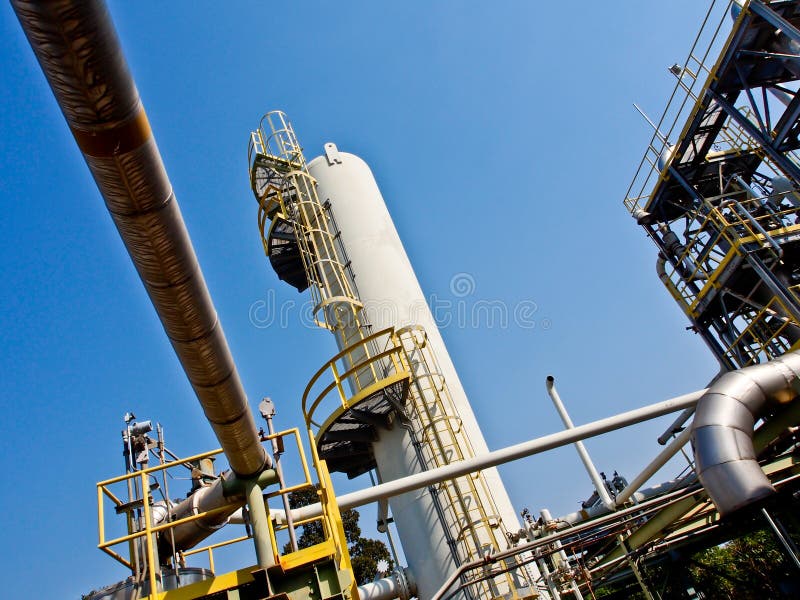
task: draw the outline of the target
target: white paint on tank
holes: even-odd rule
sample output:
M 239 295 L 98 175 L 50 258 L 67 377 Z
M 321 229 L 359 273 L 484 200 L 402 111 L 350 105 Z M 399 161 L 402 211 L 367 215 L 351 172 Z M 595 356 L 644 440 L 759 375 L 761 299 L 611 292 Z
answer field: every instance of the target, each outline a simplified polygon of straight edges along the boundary
M 325 144 L 325 155 L 308 162 L 308 170 L 317 182 L 317 193 L 321 202 L 329 201 L 354 273 L 358 293 L 374 331 L 390 327 L 399 328 L 416 324 L 421 325 L 427 332 L 431 348 L 436 357 L 449 388 L 456 409 L 476 454 L 487 453 L 488 448 L 463 388 L 373 175 L 367 164 L 357 156 L 337 150 L 335 144 Z M 424 504 L 424 495 L 417 495 L 418 513 L 412 517 L 407 504 L 408 499 L 403 501 L 402 515 L 393 503 L 392 509 L 410 566 L 419 580 L 421 595 L 425 576 L 416 569 L 408 552 L 423 554 L 424 537 L 431 538 L 430 519 L 431 507 Z M 516 532 L 520 528 L 516 512 L 495 468 L 483 472 L 506 531 Z M 381 476 L 387 481 L 408 474 L 415 457 L 405 456 L 382 468 Z M 429 551 L 442 553 L 442 544 L 442 539 L 430 541 Z M 398 439 L 388 444 L 396 451 L 413 453 L 413 449 L 400 450 L 404 443 Z M 376 459 L 381 455 L 388 460 L 386 449 L 375 447 Z M 431 558 L 422 556 L 421 567 Z M 442 581 L 448 574 L 439 572 L 438 576 Z M 449 561 L 449 555 L 440 560 Z
M 419 598 L 431 598 L 457 566 L 448 546 L 447 539 L 438 517 L 436 509 L 427 487 L 393 497 L 389 499 L 392 514 L 408 565 L 416 580 Z M 408 432 L 397 423 L 391 430 L 381 430 L 379 440 L 372 445 L 381 482 L 394 480 L 409 474 L 420 472 L 419 464 Z M 457 600 L 467 600 L 460 595 Z

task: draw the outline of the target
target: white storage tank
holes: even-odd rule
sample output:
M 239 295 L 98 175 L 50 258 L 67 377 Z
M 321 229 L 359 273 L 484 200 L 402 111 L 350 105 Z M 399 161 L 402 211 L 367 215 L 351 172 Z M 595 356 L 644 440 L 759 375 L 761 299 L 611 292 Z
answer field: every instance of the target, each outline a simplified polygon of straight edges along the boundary
M 427 333 L 427 343 L 449 388 L 449 395 L 467 439 L 471 442 L 470 454 L 483 454 L 488 449 L 470 405 L 373 175 L 367 164 L 355 155 L 339 151 L 332 142 L 324 146 L 325 154 L 308 162 L 308 171 L 317 183 L 317 195 L 321 203 L 329 203 L 353 272 L 358 295 L 373 330 L 421 325 Z M 390 502 L 394 519 L 410 566 L 417 580 L 421 598 L 433 593 L 452 571 L 453 565 L 447 545 L 438 527 L 437 518 L 427 489 L 401 496 Z M 420 470 L 407 432 L 398 426 L 388 431 L 384 430 L 373 447 L 380 478 L 386 482 Z M 497 531 L 519 531 L 517 515 L 496 469 L 484 470 L 485 485 L 478 494 L 488 511 L 499 516 Z M 450 530 L 458 529 L 453 522 Z

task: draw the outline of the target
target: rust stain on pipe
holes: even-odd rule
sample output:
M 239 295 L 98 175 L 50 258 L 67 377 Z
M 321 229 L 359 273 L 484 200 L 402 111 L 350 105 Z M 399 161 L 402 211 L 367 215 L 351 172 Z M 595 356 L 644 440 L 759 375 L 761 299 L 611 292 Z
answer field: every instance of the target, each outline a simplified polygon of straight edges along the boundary
M 45 2 L 12 0 L 12 5 L 100 191 L 167 334 L 234 472 L 243 478 L 258 474 L 268 465 L 268 457 L 259 440 L 255 422 L 161 158 L 105 3 L 97 1 L 64 0 Z

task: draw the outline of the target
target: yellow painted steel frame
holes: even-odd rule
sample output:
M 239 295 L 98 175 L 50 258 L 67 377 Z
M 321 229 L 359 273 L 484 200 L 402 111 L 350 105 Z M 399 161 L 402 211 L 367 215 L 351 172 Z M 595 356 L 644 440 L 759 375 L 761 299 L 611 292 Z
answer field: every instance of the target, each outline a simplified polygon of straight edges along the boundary
M 205 580 L 179 588 L 158 594 L 159 600 L 193 600 L 197 598 L 224 591 L 236 588 L 244 584 L 251 583 L 254 579 L 251 573 L 258 567 L 250 565 L 249 567 L 235 571 L 215 576 L 214 578 Z M 142 598 L 142 600 L 154 600 L 153 596 Z
M 695 226 L 682 251 L 675 259 L 677 266 L 671 264 L 665 268 L 666 277 L 662 282 L 690 319 L 698 319 L 702 312 L 702 303 L 723 288 L 722 278 L 735 259 L 744 260 L 747 254 L 756 250 L 775 261 L 781 260 L 776 241 L 800 235 L 800 226 L 797 222 L 798 210 L 795 205 L 778 205 L 768 212 L 760 209 L 771 197 L 751 197 L 745 191 L 740 190 L 704 199 L 705 212 L 693 214 Z M 748 366 L 764 358 L 774 358 L 790 349 L 790 344 L 781 337 L 793 322 L 799 324 L 784 300 L 775 295 L 760 305 L 736 314 L 745 322 L 735 334 L 735 340 L 726 342 L 725 352 L 738 367 Z M 797 298 L 797 287 L 788 289 Z M 767 326 L 769 322 L 778 326 Z M 696 285 L 702 281 L 702 288 Z
M 313 459 L 320 479 L 320 499 L 324 521 L 330 538 L 336 541 L 336 558 L 338 569 L 351 573 L 351 580 L 349 587 L 351 598 L 355 599 L 359 597 L 357 587 L 357 583 L 352 575 L 353 571 L 340 511 L 336 501 L 332 481 L 325 461 L 320 459 L 318 455 L 310 428 L 308 431 Z
M 154 524 L 151 505 L 152 498 L 150 480 L 154 474 L 218 455 L 223 451 L 216 449 L 102 481 L 97 484 L 99 548 L 129 569 L 134 569 L 132 558 L 126 558 L 111 548 L 127 542 L 132 556 L 135 540 L 144 538 L 143 547 L 145 551 L 150 589 L 158 591 L 158 583 L 154 535 L 185 523 L 208 517 L 243 503 L 239 502 L 158 525 Z M 286 524 L 275 529 L 270 519 L 270 536 L 277 563 L 284 571 L 300 567 L 326 557 L 335 558 L 338 568 L 352 572 L 346 540 L 329 473 L 324 461 L 320 461 L 312 444 L 312 455 L 320 484 L 320 496 L 323 508 L 323 516 L 293 523 L 297 526 L 320 519 L 327 539 L 322 543 L 281 557 L 274 531 L 286 528 Z M 111 539 L 107 539 L 104 501 L 107 497 L 117 508 L 125 504 L 109 487 L 128 482 L 139 479 L 142 492 L 143 529 L 136 530 L 130 511 L 126 511 L 128 534 Z M 177 600 L 187 599 L 235 587 L 253 579 L 249 572 L 253 567 L 222 575 L 175 590 L 151 593 L 147 598 Z M 297 444 L 304 482 L 280 488 L 265 495 L 267 499 L 312 487 L 313 485 L 299 430 L 294 428 L 262 437 L 262 442 L 292 436 Z M 214 571 L 214 550 L 242 542 L 251 538 L 245 535 L 180 553 L 181 561 L 190 556 L 207 553 L 210 570 Z M 358 597 L 354 580 L 350 586 L 353 599 Z
M 708 209 L 708 213 L 700 217 L 699 226 L 681 254 L 676 257 L 676 263 L 686 266 L 690 264 L 691 270 L 687 273 L 680 273 L 671 265 L 667 271 L 670 278 L 668 288 L 673 297 L 680 303 L 689 317 L 698 317 L 697 309 L 700 302 L 713 290 L 719 289 L 720 285 L 717 281 L 735 256 L 744 256 L 748 250 L 747 246 L 757 245 L 771 251 L 769 241 L 764 234 L 758 231 L 750 221 L 730 210 L 726 211 L 722 208 L 729 200 L 744 206 L 768 200 L 768 197 L 752 198 L 737 201 L 736 196 L 743 196 L 745 192 L 737 191 L 703 200 Z M 769 228 L 768 221 L 785 220 L 796 216 L 798 210 L 794 207 L 752 218 L 773 238 L 781 238 L 800 233 L 800 224 L 786 225 L 779 227 Z M 696 294 L 688 290 L 688 283 L 705 279 L 705 285 Z M 711 254 L 715 251 L 720 254 L 721 240 L 729 247 L 722 259 L 712 259 Z M 713 244 L 706 244 L 703 240 L 703 236 L 716 237 L 720 238 Z M 701 253 L 695 254 L 695 247 L 705 247 Z

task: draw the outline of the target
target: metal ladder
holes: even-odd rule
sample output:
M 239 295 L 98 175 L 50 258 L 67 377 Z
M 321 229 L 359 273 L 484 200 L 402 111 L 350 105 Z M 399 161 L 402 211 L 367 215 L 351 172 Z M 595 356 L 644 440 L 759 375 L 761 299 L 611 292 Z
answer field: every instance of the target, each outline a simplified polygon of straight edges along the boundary
M 476 455 L 458 417 L 448 387 L 437 362 L 427 343 L 427 334 L 422 327 L 412 326 L 396 331 L 412 373 L 412 382 L 409 394 L 411 408 L 415 416 L 415 436 L 419 443 L 426 470 L 461 461 Z M 456 542 L 460 559 L 465 562 L 473 561 L 505 547 L 507 543 L 506 532 L 483 473 L 479 472 L 441 483 L 436 487 L 448 522 L 458 524 L 450 531 Z M 474 585 L 471 589 L 477 598 L 495 598 L 507 593 L 516 598 L 516 589 L 533 585 L 523 568 L 516 573 L 508 573 Z

